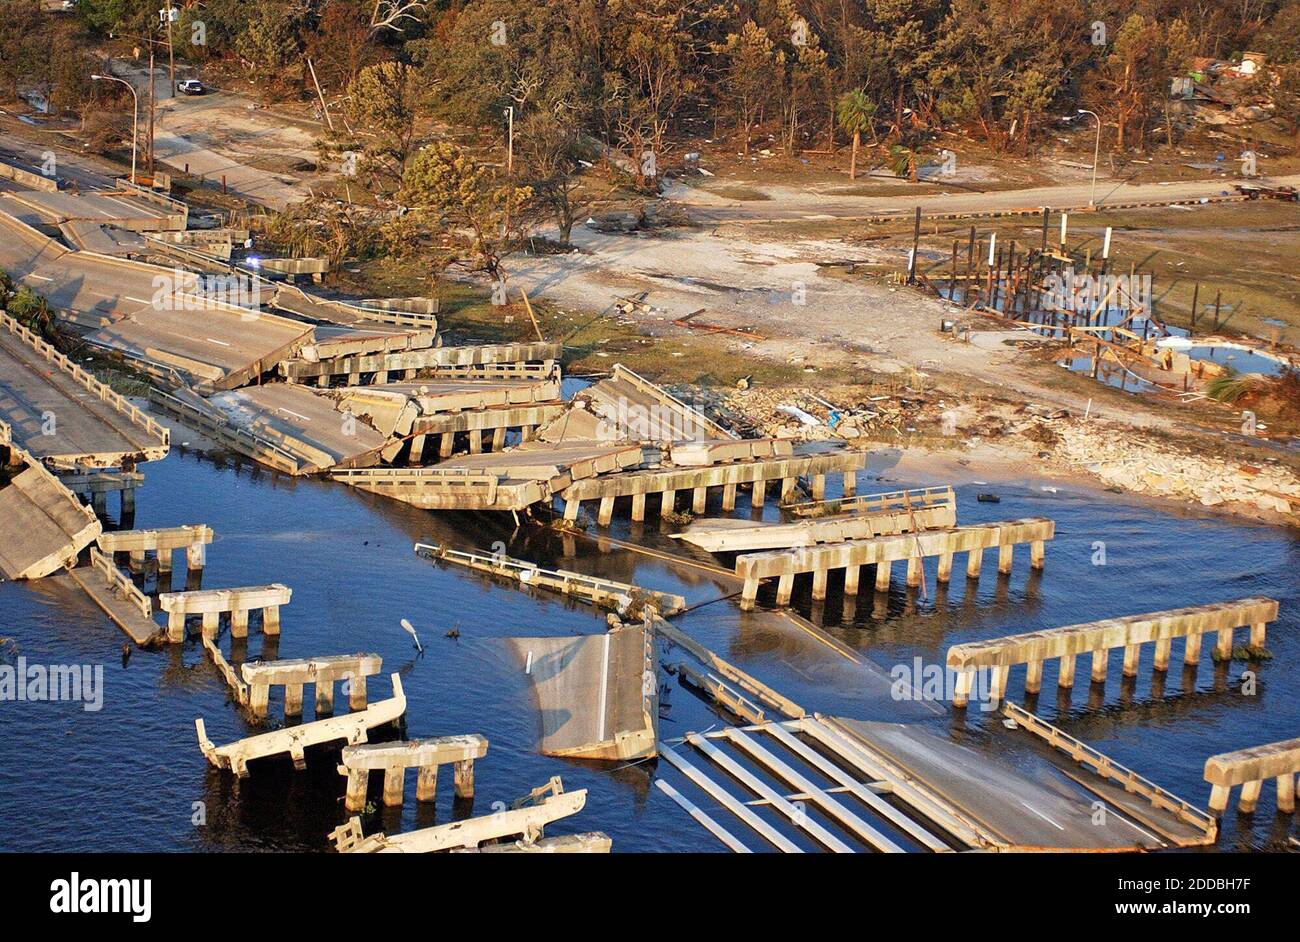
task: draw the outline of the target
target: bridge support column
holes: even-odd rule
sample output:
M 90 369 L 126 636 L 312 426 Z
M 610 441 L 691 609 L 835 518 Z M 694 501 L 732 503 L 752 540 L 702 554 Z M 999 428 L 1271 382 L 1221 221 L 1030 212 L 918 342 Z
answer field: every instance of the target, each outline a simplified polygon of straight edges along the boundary
M 248 609 L 233 609 L 230 614 L 231 626 L 231 634 L 232 638 L 246 638 L 248 635 L 249 613 Z
M 410 451 L 408 461 L 409 464 L 414 467 L 420 467 L 423 463 L 423 456 L 427 439 L 426 435 L 422 434 L 418 434 L 411 439 Z
M 1136 644 L 1125 645 L 1122 671 L 1124 677 L 1137 677 L 1140 653 L 1140 645 Z
M 811 479 L 811 492 L 813 500 L 823 500 L 825 496 L 826 477 L 825 474 L 814 474 Z
M 632 498 L 631 519 L 635 522 L 641 522 L 645 520 L 646 497 L 644 493 L 634 494 Z
M 286 684 L 284 697 L 286 717 L 293 717 L 300 716 L 302 712 L 303 698 L 303 684 Z
M 846 471 L 843 475 L 843 496 L 847 498 L 855 496 L 856 492 L 856 471 Z
M 827 593 L 828 569 L 816 569 L 813 574 L 812 599 L 820 601 L 825 599 Z
M 999 546 L 998 554 L 998 572 L 1002 575 L 1008 575 L 1012 573 L 1014 554 L 1014 545 L 1009 543 Z
M 1226 661 L 1231 659 L 1232 650 L 1233 632 L 1231 628 L 1218 630 L 1214 652 L 1214 659 L 1217 661 Z
M 858 595 L 860 575 L 862 567 L 859 565 L 851 565 L 845 568 L 844 594 L 848 596 L 854 596 Z
M 351 812 L 361 811 L 365 808 L 369 775 L 368 771 L 353 769 L 347 771 L 347 782 L 345 798 L 345 810 Z
M 922 565 L 923 565 L 921 557 L 915 556 L 908 558 L 907 564 L 906 583 L 909 587 L 916 587 L 921 585 L 923 572 Z
M 1208 806 L 1209 811 L 1216 817 L 1220 815 L 1225 811 L 1230 798 L 1231 787 L 1213 784 Z
M 1262 788 L 1262 780 L 1245 782 L 1241 787 L 1238 805 L 1238 809 L 1241 813 L 1250 814 L 1255 811 Z
M 1168 638 L 1157 640 L 1155 647 L 1154 660 L 1154 670 L 1163 672 L 1167 671 L 1170 658 L 1172 644 L 1172 640 Z
M 1104 683 L 1107 675 L 1109 654 L 1109 650 L 1103 648 L 1092 651 L 1091 680 L 1095 683 Z
M 947 583 L 950 581 L 953 562 L 953 553 L 944 553 L 940 555 L 937 568 L 936 581 L 940 583 Z
M 796 478 L 790 477 L 786 477 L 781 479 L 780 498 L 782 503 L 788 502 L 794 496 L 796 485 Z
M 1261 649 L 1265 647 L 1266 639 L 1266 623 L 1259 623 L 1251 625 L 1250 638 L 1250 647 L 1257 649 Z
M 1058 685 L 1063 688 L 1072 688 L 1074 684 L 1076 667 L 1076 654 L 1067 654 L 1060 657 L 1059 662 Z
M 780 606 L 788 604 L 792 593 L 794 578 L 793 574 L 786 573 L 780 576 L 778 580 L 778 584 L 776 600 L 776 604 Z
M 767 484 L 767 480 L 758 480 L 753 483 L 751 493 L 751 507 L 762 508 L 765 503 Z
M 579 514 L 582 502 L 578 499 L 569 498 L 565 500 L 564 511 L 564 519 L 571 522 L 576 521 Z
M 382 801 L 385 807 L 400 806 L 403 802 L 405 769 L 401 767 L 391 767 L 384 770 L 384 780 Z
M 434 764 L 420 767 L 417 776 L 417 802 L 432 802 L 436 801 L 438 770 L 438 766 Z
M 456 761 L 453 765 L 453 772 L 455 792 L 457 797 L 466 799 L 474 797 L 475 788 L 474 771 L 474 762 L 471 758 L 466 760 Z
M 1031 541 L 1031 569 L 1041 570 L 1044 568 L 1045 550 L 1045 541 L 1041 540 Z
M 496 427 L 493 431 L 491 446 L 492 452 L 498 452 L 502 451 L 505 445 L 506 427 Z
M 367 678 L 363 676 L 357 676 L 348 679 L 347 686 L 349 698 L 349 707 L 351 711 L 357 711 L 365 709 L 367 705 Z
M 1028 661 L 1025 688 L 1026 693 L 1035 694 L 1041 690 L 1042 683 L 1043 663 L 1042 659 Z
M 963 708 L 967 706 L 974 676 L 974 671 L 959 671 L 956 677 L 953 702 L 955 707 Z
M 755 602 L 758 589 L 758 579 L 746 579 L 742 591 L 742 596 L 740 605 L 742 610 L 752 610 Z
M 661 516 L 674 511 L 675 507 L 676 494 L 675 490 L 667 490 L 661 493 L 661 501 L 660 512 Z
M 1202 636 L 1200 632 L 1190 632 L 1186 637 L 1184 651 L 1184 666 L 1194 666 L 1199 664 L 1200 659 Z
M 707 504 L 707 487 L 697 487 L 693 489 L 692 508 L 693 513 L 699 515 L 705 512 Z
M 723 486 L 722 509 L 727 512 L 734 511 L 736 503 L 737 485 L 734 483 L 728 483 Z
M 273 605 L 264 607 L 262 614 L 262 629 L 264 635 L 279 635 L 280 631 L 280 605 Z
M 978 579 L 981 571 L 983 550 L 982 548 L 976 548 L 968 551 L 967 567 L 966 574 L 969 579 Z
M 1286 773 L 1276 777 L 1277 797 L 1277 808 L 1280 813 L 1291 813 L 1295 811 L 1296 791 L 1296 773 Z
M 877 592 L 887 592 L 889 589 L 891 574 L 892 563 L 889 561 L 884 561 L 876 564 L 875 588 Z
M 600 500 L 598 514 L 598 524 L 603 527 L 607 526 L 611 523 L 614 506 L 614 497 L 602 497 Z
M 318 679 L 315 684 L 315 711 L 318 718 L 325 714 L 334 712 L 334 680 Z

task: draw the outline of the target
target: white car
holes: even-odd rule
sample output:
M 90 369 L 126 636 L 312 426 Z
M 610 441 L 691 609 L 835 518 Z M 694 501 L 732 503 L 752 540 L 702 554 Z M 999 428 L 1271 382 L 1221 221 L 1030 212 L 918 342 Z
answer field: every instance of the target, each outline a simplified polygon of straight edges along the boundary
M 205 93 L 207 89 L 202 82 L 196 79 L 187 79 L 177 83 L 177 90 L 186 95 L 200 95 Z

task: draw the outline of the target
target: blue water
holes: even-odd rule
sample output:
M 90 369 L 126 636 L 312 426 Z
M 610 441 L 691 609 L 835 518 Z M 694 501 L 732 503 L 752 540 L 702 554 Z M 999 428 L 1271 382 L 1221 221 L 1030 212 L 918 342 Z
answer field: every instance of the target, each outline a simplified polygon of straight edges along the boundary
M 434 811 L 416 805 L 409 775 L 406 806 L 369 816 L 366 831 L 406 829 L 492 809 L 561 774 L 567 789 L 588 788 L 586 808 L 552 833 L 604 830 L 618 851 L 719 850 L 719 845 L 653 785 L 654 763 L 598 766 L 537 755 L 537 716 L 525 676 L 502 642 L 505 637 L 600 632 L 604 616 L 586 607 L 426 562 L 411 552 L 417 538 L 481 549 L 503 540 L 512 554 L 684 594 L 696 609 L 677 620 L 684 630 L 808 708 L 874 719 L 909 719 L 907 706 L 882 700 L 868 668 L 852 663 L 779 617 L 741 614 L 726 595 L 735 590 L 703 572 L 638 555 L 589 537 L 566 537 L 532 525 L 516 531 L 509 515 L 431 514 L 324 481 L 289 479 L 244 462 L 217 461 L 177 448 L 166 460 L 146 465 L 135 527 L 207 522 L 217 530 L 203 580 L 206 587 L 280 581 L 294 588 L 293 602 L 284 609 L 280 658 L 374 650 L 384 657 L 384 676 L 370 680 L 371 702 L 389 694 L 388 672 L 400 671 L 408 699 L 407 736 L 483 733 L 491 746 L 477 767 L 477 798 L 457 805 L 445 780 Z M 1288 531 L 1154 509 L 1108 493 L 1064 488 L 1054 495 L 1027 484 L 959 487 L 962 522 L 1048 515 L 1058 522 L 1042 576 L 1029 577 L 1027 557 L 1001 582 L 991 564 L 973 591 L 959 575 L 947 592 L 936 591 L 930 568 L 928 600 L 896 583 L 882 608 L 868 590 L 849 613 L 836 592 L 814 612 L 800 583 L 795 606 L 884 668 L 916 657 L 939 662 L 952 643 L 1118 615 L 1262 593 L 1280 599 L 1283 613 L 1268 635 L 1276 659 L 1259 665 L 1259 695 L 1240 694 L 1241 663 L 1218 669 L 1206 658 L 1192 684 L 1172 670 L 1163 692 L 1152 691 L 1148 658 L 1133 690 L 1121 686 L 1117 664 L 1101 701 L 1089 705 L 1086 682 L 1059 711 L 1049 672 L 1038 712 L 1174 792 L 1203 805 L 1209 793 L 1200 768 L 1212 753 L 1295 736 L 1300 725 L 1300 579 L 1300 541 Z M 124 635 L 83 597 L 42 584 L 0 584 L 0 635 L 15 639 L 0 655 L 44 664 L 103 663 L 107 688 L 103 711 L 89 714 L 73 703 L 0 703 L 0 850 L 326 850 L 328 832 L 345 819 L 335 756 L 309 754 L 307 772 L 274 765 L 241 782 L 207 767 L 197 747 L 192 721 L 201 716 L 218 744 L 256 732 L 239 719 L 217 674 L 196 643 L 122 656 Z M 669 738 L 729 722 L 666 675 L 661 736 Z M 1270 786 L 1253 820 L 1226 819 L 1220 847 L 1271 847 L 1276 838 Z M 685 554 L 656 520 L 639 527 L 622 518 L 608 534 Z M 415 625 L 426 648 L 420 657 L 398 623 L 404 617 Z M 998 491 L 1001 504 L 977 504 L 974 493 Z M 1106 566 L 1090 562 L 1098 539 L 1106 544 Z M 880 488 L 935 482 L 885 480 Z M 1014 672 L 1010 695 L 1020 700 L 1019 674 Z M 256 632 L 247 645 L 255 657 L 262 641 Z M 198 801 L 207 823 L 192 824 Z

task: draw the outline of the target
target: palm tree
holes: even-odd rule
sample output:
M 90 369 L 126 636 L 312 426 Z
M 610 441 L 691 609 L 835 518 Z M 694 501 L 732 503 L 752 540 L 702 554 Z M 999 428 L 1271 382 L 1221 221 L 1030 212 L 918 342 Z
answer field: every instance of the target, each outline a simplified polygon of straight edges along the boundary
M 853 134 L 850 179 L 856 179 L 856 161 L 862 132 L 872 128 L 872 119 L 877 109 L 876 104 L 870 100 L 861 88 L 845 92 L 838 100 L 836 111 L 837 123 L 847 131 Z

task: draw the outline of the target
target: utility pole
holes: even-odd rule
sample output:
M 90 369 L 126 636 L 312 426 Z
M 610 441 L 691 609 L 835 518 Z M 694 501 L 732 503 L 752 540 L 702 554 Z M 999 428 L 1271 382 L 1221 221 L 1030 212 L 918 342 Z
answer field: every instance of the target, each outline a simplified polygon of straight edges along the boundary
M 1099 151 L 1101 127 L 1101 120 L 1099 115 L 1095 112 L 1084 109 L 1078 109 L 1078 114 L 1088 114 L 1093 116 L 1097 123 L 1092 174 L 1091 192 L 1089 203 L 1089 207 L 1095 207 L 1096 184 L 1099 159 Z
M 513 174 L 513 106 L 508 106 L 503 112 L 507 118 L 508 128 L 507 174 Z
M 148 170 L 152 186 L 152 179 L 154 175 L 155 112 L 156 84 L 154 73 L 154 63 L 155 55 L 152 40 L 149 45 L 149 68 L 148 72 L 149 80 L 149 135 L 148 158 Z
M 169 83 L 170 87 L 169 98 L 174 97 L 176 89 L 175 82 L 174 59 L 174 53 L 172 35 L 172 26 L 175 13 L 171 0 L 167 0 L 165 13 L 167 30 L 167 40 L 169 56 Z

